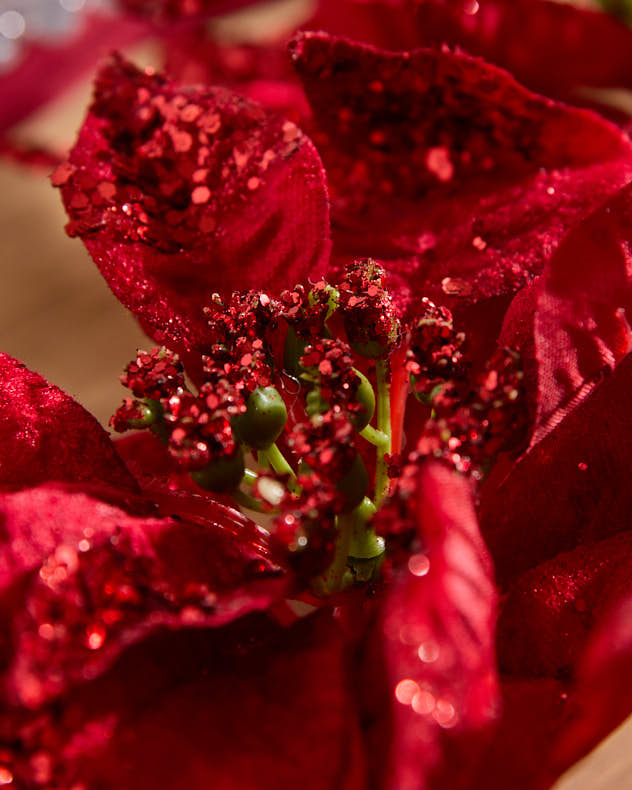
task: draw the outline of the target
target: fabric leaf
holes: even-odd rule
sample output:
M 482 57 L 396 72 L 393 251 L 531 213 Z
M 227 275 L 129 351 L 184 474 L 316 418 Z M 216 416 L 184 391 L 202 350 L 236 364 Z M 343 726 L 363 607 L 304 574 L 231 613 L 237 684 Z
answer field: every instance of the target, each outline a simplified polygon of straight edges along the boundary
M 292 122 L 267 114 L 261 107 L 224 89 L 185 89 L 150 71 L 143 72 L 118 57 L 102 68 L 97 78 L 94 102 L 68 160 L 53 175 L 53 183 L 60 187 L 70 219 L 68 233 L 81 237 L 117 297 L 160 337 L 189 348 L 203 346 L 206 325 L 202 311 L 214 291 L 226 295 L 237 289 L 280 287 L 323 272 L 329 256 L 329 221 L 325 179 L 320 159 L 309 139 Z
M 313 135 L 326 164 L 332 202 L 333 237 L 337 263 L 352 255 L 382 258 L 404 302 L 424 293 L 453 307 L 519 290 L 539 273 L 565 233 L 632 177 L 632 145 L 619 129 L 588 111 L 571 108 L 529 92 L 504 71 L 475 58 L 443 48 L 393 53 L 319 33 L 301 33 L 292 44 L 292 55 L 321 133 Z
M 137 485 L 119 458 L 107 434 L 94 418 L 69 396 L 37 374 L 6 354 L 0 353 L 0 437 L 2 444 L 0 459 L 0 489 L 4 490 L 27 487 L 50 481 L 91 483 L 96 486 L 109 486 L 132 492 L 138 491 Z

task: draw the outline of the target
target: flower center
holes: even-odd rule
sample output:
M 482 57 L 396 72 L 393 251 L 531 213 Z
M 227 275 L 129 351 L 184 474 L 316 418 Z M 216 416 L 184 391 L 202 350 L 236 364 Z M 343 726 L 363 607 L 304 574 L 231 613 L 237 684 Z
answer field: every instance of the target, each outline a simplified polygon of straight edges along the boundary
M 317 595 L 327 595 L 349 586 L 373 581 L 380 570 L 389 533 L 404 531 L 405 516 L 390 520 L 374 516 L 380 509 L 393 515 L 393 504 L 408 501 L 410 475 L 427 456 L 438 458 L 479 481 L 498 452 L 515 443 L 525 424 L 521 398 L 522 374 L 516 353 L 500 351 L 481 374 L 473 377 L 464 353 L 465 335 L 455 332 L 450 311 L 422 298 L 415 319 L 403 323 L 384 284 L 384 271 L 374 260 L 364 259 L 354 262 L 335 286 L 322 281 L 308 288 L 300 285 L 274 298 L 263 292 L 234 293 L 226 303 L 215 294 L 206 310 L 209 331 L 194 389 L 187 384 L 179 356 L 165 348 L 142 352 L 127 367 L 121 382 L 132 392 L 111 420 L 115 430 L 149 428 L 166 446 L 170 454 L 201 488 L 230 496 L 237 507 L 268 514 L 269 527 L 279 560 L 290 565 Z M 401 429 L 407 394 L 412 390 L 424 425 L 415 451 L 401 460 Z

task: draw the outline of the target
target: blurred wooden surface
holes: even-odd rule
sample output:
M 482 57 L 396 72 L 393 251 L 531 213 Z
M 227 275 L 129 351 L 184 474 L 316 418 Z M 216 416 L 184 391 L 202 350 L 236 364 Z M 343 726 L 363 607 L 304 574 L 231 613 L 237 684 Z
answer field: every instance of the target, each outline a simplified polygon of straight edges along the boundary
M 125 393 L 117 379 L 123 367 L 134 355 L 137 347 L 150 345 L 131 317 L 112 295 L 79 241 L 69 239 L 64 232 L 65 216 L 59 196 L 43 173 L 0 162 L 0 349 L 20 359 L 71 394 L 105 425 Z M 632 717 L 596 750 L 567 773 L 555 786 L 555 790 L 626 790 L 632 787 Z M 86 82 L 52 107 L 47 108 L 21 129 L 22 137 L 61 148 L 72 141 L 88 102 L 91 87 Z M 138 61 L 152 61 L 154 53 L 151 47 L 135 53 Z

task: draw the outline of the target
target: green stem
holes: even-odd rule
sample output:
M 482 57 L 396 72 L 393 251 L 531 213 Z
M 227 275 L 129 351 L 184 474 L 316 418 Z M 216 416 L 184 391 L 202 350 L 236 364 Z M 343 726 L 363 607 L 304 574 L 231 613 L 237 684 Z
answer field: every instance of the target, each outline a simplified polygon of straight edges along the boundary
M 362 559 L 371 559 L 382 555 L 384 551 L 384 541 L 381 537 L 377 536 L 373 528 L 366 524 L 376 512 L 376 508 L 373 502 L 366 496 L 361 503 L 352 511 L 353 523 L 353 527 L 349 550 L 350 557 Z
M 353 513 L 342 513 L 337 520 L 338 534 L 336 539 L 334 559 L 328 569 L 320 576 L 314 580 L 314 588 L 317 593 L 323 595 L 331 594 L 342 589 L 349 553 L 349 548 L 354 525 Z
M 241 482 L 249 485 L 254 486 L 258 478 L 258 474 L 252 470 L 246 468 Z
M 353 515 L 356 522 L 364 524 L 378 511 L 375 505 L 369 497 L 365 496 L 362 501 L 352 512 Z
M 368 424 L 360 433 L 363 438 L 372 444 L 378 447 L 387 445 L 390 440 L 388 435 Z
M 262 452 L 275 472 L 280 475 L 289 475 L 288 488 L 292 493 L 299 493 L 299 487 L 296 482 L 296 474 L 274 442 Z
M 165 425 L 162 421 L 158 421 L 150 426 L 150 430 L 162 443 L 166 445 L 169 440 L 169 435 Z
M 387 466 L 385 455 L 391 453 L 391 430 L 390 397 L 388 377 L 388 364 L 386 360 L 378 359 L 376 363 L 377 395 L 377 428 L 386 438 L 384 442 L 377 447 L 377 456 L 374 499 L 376 507 L 379 508 L 388 490 L 389 482 Z

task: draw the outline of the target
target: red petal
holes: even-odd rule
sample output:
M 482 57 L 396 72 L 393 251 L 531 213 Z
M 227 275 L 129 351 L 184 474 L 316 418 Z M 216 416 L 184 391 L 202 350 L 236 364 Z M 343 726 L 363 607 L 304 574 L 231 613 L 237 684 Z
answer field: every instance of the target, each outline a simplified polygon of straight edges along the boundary
M 312 144 L 294 124 L 266 113 L 258 106 L 223 89 L 185 90 L 152 73 L 142 72 L 118 58 L 103 68 L 98 76 L 95 101 L 68 162 L 52 179 L 60 186 L 70 218 L 69 233 L 81 236 L 116 296 L 140 318 L 174 342 L 190 347 L 203 343 L 206 324 L 201 310 L 214 291 L 227 294 L 236 289 L 269 288 L 275 290 L 323 272 L 329 254 L 327 197 L 322 164 Z
M 632 335 L 626 314 L 632 315 L 632 187 L 626 187 L 566 237 L 549 261 L 538 290 L 534 329 L 535 337 L 535 355 L 538 366 L 538 407 L 532 445 L 539 441 L 594 388 L 601 378 L 614 367 L 632 347 Z
M 510 787 L 520 790 L 538 790 L 550 787 L 554 780 L 624 719 L 632 709 L 629 676 L 632 665 L 632 623 L 630 607 L 630 555 L 632 532 L 562 555 L 521 576 L 512 588 L 499 621 L 499 650 L 507 674 L 503 683 L 504 711 L 493 746 L 485 758 L 485 768 L 480 779 L 481 785 L 492 790 Z M 558 678 L 533 676 L 542 673 L 554 673 Z
M 620 599 L 632 595 L 632 531 L 596 543 L 580 546 L 572 551 L 560 554 L 515 579 L 510 586 L 498 624 L 498 649 L 501 669 L 511 674 L 560 676 L 572 670 L 588 640 L 588 636 L 607 609 Z
M 577 671 L 577 689 L 574 715 L 568 726 L 559 739 L 552 760 L 554 773 L 558 774 L 581 757 L 598 743 L 600 739 L 624 720 L 632 710 L 632 688 L 629 681 L 632 670 L 632 596 L 628 596 L 615 606 L 603 617 L 580 662 Z
M 324 155 L 331 190 L 335 248 L 339 258 L 369 254 L 382 259 L 405 296 L 424 293 L 451 305 L 516 291 L 538 273 L 567 230 L 632 178 L 632 146 L 620 130 L 590 112 L 566 107 L 531 93 L 498 68 L 459 53 L 423 49 L 394 55 L 320 33 L 305 33 L 294 41 L 293 56 L 318 124 L 326 134 L 313 137 Z
M 319 0 L 314 16 L 302 25 L 301 29 L 324 31 L 332 35 L 345 36 L 381 48 L 393 50 L 412 49 L 423 44 L 422 32 L 417 24 L 418 13 L 417 4 L 402 0 L 389 1 L 377 0 Z
M 628 528 L 632 499 L 627 470 L 631 467 L 632 429 L 629 416 L 632 411 L 632 355 L 628 357 L 596 387 L 592 395 L 567 415 L 557 427 L 518 462 L 508 474 L 504 470 L 500 478 L 492 472 L 481 490 L 480 518 L 483 531 L 495 561 L 498 578 L 504 583 L 514 575 L 582 542 L 602 539 Z
M 0 353 L 0 423 L 1 427 L 0 488 L 4 490 L 31 486 L 48 481 L 83 482 L 133 491 L 137 490 L 136 483 L 119 459 L 107 434 L 94 418 L 69 396 L 7 355 Z
M 12 703 L 34 708 L 64 692 L 71 686 L 94 678 L 110 666 L 127 646 L 162 628 L 208 627 L 222 625 L 252 611 L 266 608 L 281 595 L 285 583 L 269 560 L 259 530 L 242 515 L 219 506 L 208 506 L 204 526 L 173 519 L 136 518 L 77 491 L 47 487 L 3 495 L 0 504 L 3 529 L 0 559 L 1 618 L 5 628 L 3 693 Z
M 485 730 L 496 717 L 497 694 L 493 637 L 496 602 L 489 558 L 478 531 L 468 482 L 443 466 L 427 465 L 420 472 L 416 506 L 419 530 L 420 549 L 396 576 L 383 601 L 380 631 L 372 636 L 382 644 L 389 696 L 383 703 L 389 712 L 380 711 L 381 716 L 392 721 L 387 779 L 383 787 L 402 788 L 447 787 L 456 788 L 466 784 Z M 374 760 L 379 761 L 378 740 L 384 733 L 377 732 Z
M 309 108 L 300 84 L 287 56 L 285 40 L 264 45 L 226 44 L 216 41 L 209 47 L 208 31 L 204 30 L 192 30 L 171 38 L 165 70 L 181 83 L 192 85 L 203 84 L 222 85 L 297 123 L 307 123 L 309 118 Z
M 39 41 L 29 40 L 30 30 L 25 38 L 22 50 L 14 68 L 10 71 L 3 70 L 3 77 L 0 89 L 0 132 L 4 132 L 26 118 L 43 105 L 66 90 L 84 74 L 95 68 L 98 59 L 112 47 L 124 47 L 132 44 L 147 33 L 146 26 L 135 20 L 116 17 L 110 14 L 84 13 L 84 17 L 76 34 L 64 38 L 63 45 L 43 35 Z
M 358 726 L 347 695 L 348 681 L 344 666 L 344 644 L 330 614 L 320 614 L 285 630 L 263 618 L 251 618 L 227 629 L 161 635 L 129 650 L 109 673 L 75 692 L 55 715 L 37 729 L 17 731 L 27 744 L 19 775 L 32 779 L 37 760 L 26 761 L 43 740 L 40 751 L 51 759 L 61 786 L 85 785 L 110 790 L 122 788 L 180 790 L 226 790 L 294 788 L 309 790 L 361 790 L 367 785 L 358 749 Z
M 202 17 L 210 17 L 230 13 L 252 4 L 257 0 L 118 0 L 119 4 L 129 12 L 149 17 L 156 21 L 166 22 L 174 20 Z
M 632 49 L 632 31 L 609 14 L 546 0 L 484 0 L 480 3 L 469 0 L 425 0 L 420 4 L 418 21 L 421 43 L 456 44 L 508 70 L 519 80 L 533 90 L 577 104 L 587 104 L 592 97 L 598 103 L 600 97 L 580 90 L 586 87 L 632 87 L 632 65 L 629 54 Z

